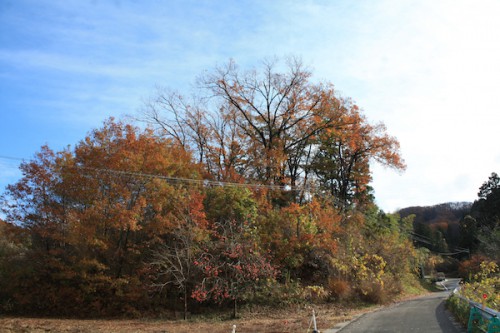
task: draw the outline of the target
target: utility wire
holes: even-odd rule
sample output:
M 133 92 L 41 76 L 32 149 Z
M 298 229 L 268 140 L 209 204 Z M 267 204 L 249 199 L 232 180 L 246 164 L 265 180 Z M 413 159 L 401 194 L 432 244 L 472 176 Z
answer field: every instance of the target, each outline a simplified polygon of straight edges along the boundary
M 469 250 L 462 250 L 464 251 L 459 251 L 448 253 L 440 253 L 438 252 L 437 254 L 445 256 L 450 256 L 463 253 L 469 253 Z
M 124 176 L 129 176 L 143 178 L 153 178 L 160 179 L 168 181 L 180 183 L 197 184 L 207 186 L 226 186 L 241 187 L 264 188 L 277 190 L 292 191 L 298 191 L 303 189 L 296 186 L 293 187 L 288 185 L 283 186 L 277 185 L 254 184 L 250 183 L 238 183 L 221 181 L 202 179 L 186 178 L 144 173 L 140 172 L 136 172 L 112 169 L 88 167 L 80 166 L 73 166 L 73 168 L 85 170 L 89 170 L 99 172 L 119 175 Z
M 218 186 L 223 187 L 228 186 L 244 188 L 266 189 L 286 191 L 292 191 L 299 192 L 303 191 L 310 192 L 317 186 L 308 185 L 304 187 L 287 185 L 279 186 L 281 185 L 272 185 L 249 183 L 240 183 L 203 179 L 199 179 L 176 177 L 153 174 L 112 169 L 78 166 L 73 166 L 71 167 L 83 170 L 88 170 L 105 173 L 114 174 L 121 176 L 127 176 L 153 179 L 154 178 L 177 183 L 195 184 L 203 186 Z M 345 203 L 337 198 L 333 197 L 331 198 L 337 205 L 345 206 Z
M 222 187 L 227 186 L 245 188 L 266 189 L 287 191 L 302 192 L 300 191 L 311 192 L 318 187 L 310 184 L 304 187 L 302 186 L 280 185 L 259 184 L 251 183 L 239 183 L 223 181 L 177 177 L 155 174 L 151 174 L 139 172 L 121 170 L 81 166 L 75 165 L 77 166 L 66 166 L 72 168 L 103 173 L 113 174 L 121 176 L 125 176 L 142 178 L 159 179 L 175 183 L 195 184 L 203 186 L 218 186 Z M 22 158 L 0 155 L 0 159 L 14 160 L 19 161 L 26 161 Z M 331 198 L 337 205 L 344 206 L 346 204 L 337 198 L 333 197 Z
M 277 185 L 251 184 L 252 183 L 239 183 L 199 179 L 187 178 L 167 176 L 155 174 L 150 174 L 138 172 L 120 170 L 79 166 L 71 166 L 74 168 L 85 170 L 89 170 L 106 173 L 145 178 L 155 178 L 169 181 L 199 184 L 203 185 L 220 186 L 250 187 L 257 188 L 265 188 L 277 190 L 299 191 L 303 189 L 296 186 L 294 187 L 287 185 L 283 186 Z M 26 159 L 10 156 L 0 155 L 0 159 L 23 161 Z
M 24 161 L 25 159 L 20 158 L 16 157 L 1 155 L 0 154 L 0 159 L 11 160 L 20 161 Z

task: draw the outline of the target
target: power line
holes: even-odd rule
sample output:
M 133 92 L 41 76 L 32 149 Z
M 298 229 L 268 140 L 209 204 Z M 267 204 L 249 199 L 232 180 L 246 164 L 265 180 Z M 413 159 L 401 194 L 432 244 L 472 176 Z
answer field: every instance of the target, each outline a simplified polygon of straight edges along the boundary
M 239 183 L 204 179 L 200 179 L 177 177 L 155 174 L 151 174 L 139 172 L 121 170 L 80 166 L 68 166 L 66 167 L 75 168 L 81 170 L 89 170 L 97 172 L 113 174 L 123 176 L 146 178 L 154 179 L 154 178 L 176 183 L 196 184 L 202 186 L 213 187 L 218 186 L 223 187 L 228 186 L 244 188 L 267 189 L 273 190 L 301 192 L 301 191 L 308 192 L 314 191 L 313 187 L 317 187 L 310 184 L 305 186 L 277 185 L 249 183 Z M 1 160 L 2 159 L 21 161 L 26 161 L 22 158 L 0 155 Z M 333 197 L 331 198 L 337 205 L 345 206 L 345 203 L 337 198 Z
M 196 184 L 204 186 L 218 186 L 225 187 L 223 186 L 243 187 L 262 188 L 287 191 L 302 191 L 304 189 L 297 186 L 283 185 L 255 184 L 257 183 L 237 183 L 204 179 L 200 179 L 177 177 L 146 173 L 111 169 L 80 166 L 71 166 L 72 168 L 95 171 L 98 172 L 114 174 L 121 176 L 128 176 L 144 178 L 153 178 L 160 179 L 172 182 L 181 183 Z M 308 189 L 310 185 L 305 188 Z
M 81 169 L 114 174 L 146 178 L 155 178 L 175 182 L 192 183 L 209 186 L 225 186 L 244 187 L 263 188 L 288 191 L 298 191 L 303 189 L 296 186 L 284 185 L 277 185 L 255 184 L 249 183 L 239 183 L 201 179 L 187 178 L 167 176 L 155 174 L 150 174 L 139 172 L 102 168 L 98 168 L 82 166 L 70 166 L 73 168 Z M 26 159 L 10 156 L 0 155 L 0 159 L 23 161 Z
M 253 183 L 236 183 L 232 182 L 203 179 L 198 179 L 177 177 L 146 173 L 111 169 L 80 166 L 71 166 L 74 168 L 99 172 L 114 174 L 121 176 L 127 176 L 145 178 L 154 178 L 176 183 L 195 184 L 206 187 L 217 187 L 215 186 L 224 187 L 226 186 L 244 188 L 267 189 L 292 192 L 312 192 L 316 186 L 310 185 L 303 186 L 280 185 L 259 184 Z M 345 203 L 335 197 L 331 197 L 332 201 L 341 206 L 345 206 Z
M 437 252 L 437 254 L 444 256 L 450 256 L 463 253 L 469 253 L 470 251 L 466 249 L 464 250 L 448 253 L 441 253 Z
M 0 154 L 0 159 L 11 160 L 20 161 L 24 161 L 25 159 L 20 158 L 16 157 L 1 155 Z

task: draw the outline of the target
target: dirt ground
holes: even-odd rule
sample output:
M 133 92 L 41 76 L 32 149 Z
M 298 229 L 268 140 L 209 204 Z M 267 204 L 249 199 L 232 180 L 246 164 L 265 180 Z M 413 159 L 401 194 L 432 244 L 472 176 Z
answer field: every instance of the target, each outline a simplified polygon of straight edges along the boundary
M 298 306 L 286 310 L 260 309 L 251 311 L 247 310 L 242 312 L 239 319 L 233 320 L 203 320 L 194 318 L 187 321 L 175 320 L 177 321 L 152 319 L 120 320 L 85 320 L 63 319 L 0 317 L 0 333 L 60 332 L 83 333 L 99 332 L 126 333 L 138 332 L 173 333 L 185 332 L 228 333 L 232 332 L 233 325 L 236 325 L 236 332 L 263 332 L 268 333 L 301 332 L 312 332 L 311 320 L 313 307 L 307 306 Z M 317 326 L 320 331 L 332 328 L 338 323 L 350 320 L 353 316 L 372 309 L 364 308 L 355 310 L 335 305 L 314 305 L 317 322 Z

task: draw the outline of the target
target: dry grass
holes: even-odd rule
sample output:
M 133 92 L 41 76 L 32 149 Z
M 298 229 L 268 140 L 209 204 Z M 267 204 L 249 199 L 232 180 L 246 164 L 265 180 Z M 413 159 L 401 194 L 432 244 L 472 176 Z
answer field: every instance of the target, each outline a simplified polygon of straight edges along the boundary
M 102 320 L 89 320 L 33 318 L 9 317 L 0 317 L 0 333 L 62 332 L 67 333 L 130 333 L 134 332 L 177 333 L 189 332 L 220 333 L 230 333 L 234 324 L 238 333 L 246 332 L 259 333 L 312 332 L 311 323 L 312 308 L 316 311 L 317 325 L 320 331 L 335 327 L 336 324 L 347 321 L 363 313 L 374 310 L 379 306 L 370 306 L 355 304 L 346 305 L 334 304 L 323 304 L 311 306 L 295 306 L 284 309 L 277 309 L 265 307 L 255 307 L 251 309 L 245 309 L 240 312 L 240 318 L 235 320 L 224 319 L 220 317 L 215 318 L 195 317 L 187 321 L 179 320 L 142 319 Z M 396 298 L 393 302 L 399 302 L 411 299 L 427 293 L 423 288 L 416 288 Z M 230 315 L 228 311 L 226 318 Z
M 130 320 L 84 320 L 62 319 L 30 318 L 14 318 L 10 317 L 0 318 L 0 333 L 23 332 L 69 332 L 73 333 L 108 332 L 126 333 L 137 332 L 177 332 L 194 332 L 227 333 L 231 332 L 233 325 L 237 325 L 236 332 L 264 332 L 268 333 L 287 332 L 302 332 L 313 331 L 310 327 L 312 311 L 312 307 L 303 306 L 277 310 L 264 308 L 242 311 L 240 319 L 232 320 L 209 320 L 193 319 L 186 321 L 179 320 L 175 321 L 146 319 Z M 315 306 L 318 329 L 323 330 L 334 327 L 338 323 L 346 321 L 368 309 L 351 309 L 337 305 L 328 304 Z

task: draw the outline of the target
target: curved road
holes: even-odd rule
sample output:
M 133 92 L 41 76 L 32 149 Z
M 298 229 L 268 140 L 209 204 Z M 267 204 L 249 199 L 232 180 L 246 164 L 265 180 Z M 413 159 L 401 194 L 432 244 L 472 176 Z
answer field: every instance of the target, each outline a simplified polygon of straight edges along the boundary
M 444 305 L 445 301 L 454 288 L 458 285 L 459 279 L 450 279 L 441 283 L 449 290 L 441 292 L 438 292 L 394 305 L 371 313 L 366 314 L 355 320 L 339 330 L 328 330 L 325 332 L 354 333 L 383 332 L 392 333 L 407 332 L 444 333 L 464 333 L 465 331 L 459 324 L 454 322 L 450 313 L 446 310 Z

